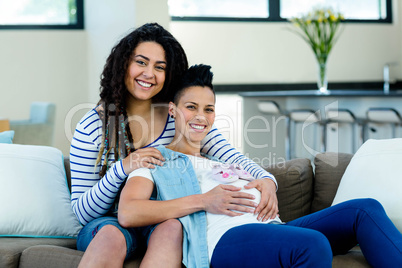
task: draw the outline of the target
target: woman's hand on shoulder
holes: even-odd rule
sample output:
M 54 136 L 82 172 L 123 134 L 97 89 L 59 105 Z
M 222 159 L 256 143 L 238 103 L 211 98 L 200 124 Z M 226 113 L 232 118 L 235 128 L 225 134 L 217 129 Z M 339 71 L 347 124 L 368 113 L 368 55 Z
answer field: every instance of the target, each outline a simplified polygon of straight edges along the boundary
M 202 195 L 202 199 L 204 210 L 213 214 L 218 214 L 232 216 L 238 216 L 243 214 L 239 212 L 253 213 L 257 204 L 252 201 L 256 197 L 251 194 L 243 192 L 240 192 L 241 188 L 232 185 L 228 185 L 220 184 L 211 190 L 203 194 Z
M 257 219 L 261 221 L 265 221 L 269 219 L 274 219 L 279 213 L 277 196 L 276 193 L 276 185 L 274 181 L 270 179 L 255 179 L 247 184 L 244 188 L 247 189 L 255 188 L 261 192 L 261 200 L 258 206 L 255 210 L 255 214 L 259 214 L 258 215 Z
M 123 160 L 123 168 L 126 174 L 128 174 L 135 170 L 139 168 L 149 168 L 154 169 L 156 164 L 157 165 L 162 166 L 164 161 L 165 161 L 161 153 L 158 149 L 152 147 L 148 147 L 148 148 L 137 149 L 137 150 L 131 153 L 125 158 Z

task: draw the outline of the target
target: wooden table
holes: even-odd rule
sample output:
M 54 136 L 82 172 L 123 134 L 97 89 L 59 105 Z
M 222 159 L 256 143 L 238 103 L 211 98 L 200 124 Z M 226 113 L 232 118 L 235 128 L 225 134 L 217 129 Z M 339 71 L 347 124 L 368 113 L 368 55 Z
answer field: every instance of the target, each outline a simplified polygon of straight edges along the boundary
M 1 132 L 5 131 L 10 130 L 10 126 L 9 121 L 8 119 L 0 119 L 0 132 Z

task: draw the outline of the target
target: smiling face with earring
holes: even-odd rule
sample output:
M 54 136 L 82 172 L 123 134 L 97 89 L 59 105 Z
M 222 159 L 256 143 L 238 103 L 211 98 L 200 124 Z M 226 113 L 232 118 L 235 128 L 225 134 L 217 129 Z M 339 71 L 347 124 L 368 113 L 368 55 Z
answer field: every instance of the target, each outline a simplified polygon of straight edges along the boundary
M 161 91 L 164 85 L 165 79 L 165 74 L 167 63 L 165 57 L 165 52 L 162 46 L 155 42 L 141 42 L 135 49 L 130 60 L 125 79 L 125 85 L 129 93 L 129 99 L 144 101 L 149 100 Z
M 175 127 L 176 131 L 173 140 L 167 148 L 174 150 L 191 154 L 194 152 L 200 152 L 201 142 L 210 131 L 215 120 L 215 95 L 212 89 L 207 86 L 192 86 L 183 90 L 175 101 L 169 103 L 169 113 L 175 120 Z
M 164 124 L 166 120 L 167 109 L 167 105 L 152 106 L 152 98 L 159 93 L 163 89 L 165 82 L 167 65 L 167 61 L 165 55 L 165 51 L 161 45 L 155 42 L 148 41 L 138 43 L 131 56 L 125 77 L 125 84 L 129 94 L 126 100 L 127 108 L 127 113 L 129 117 L 129 126 L 133 139 L 135 148 L 139 148 L 148 144 L 157 138 L 163 130 Z

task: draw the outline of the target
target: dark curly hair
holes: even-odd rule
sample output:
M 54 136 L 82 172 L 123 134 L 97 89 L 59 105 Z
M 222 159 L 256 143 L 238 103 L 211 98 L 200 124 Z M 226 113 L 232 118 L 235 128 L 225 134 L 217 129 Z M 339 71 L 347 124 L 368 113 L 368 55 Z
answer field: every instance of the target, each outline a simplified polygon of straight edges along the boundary
M 155 42 L 159 44 L 163 47 L 167 64 L 165 73 L 166 77 L 162 90 L 152 98 L 152 102 L 164 102 L 173 98 L 177 84 L 181 77 L 188 67 L 188 63 L 186 55 L 180 43 L 165 29 L 160 25 L 156 23 L 147 23 L 133 31 L 120 40 L 118 44 L 113 47 L 104 67 L 101 77 L 100 90 L 100 116 L 103 124 L 102 129 L 102 143 L 96 164 L 99 164 L 105 149 L 106 153 L 100 175 L 103 176 L 108 168 L 108 155 L 113 148 L 116 161 L 125 157 L 131 152 L 135 150 L 131 133 L 128 127 L 128 122 L 126 108 L 126 101 L 128 93 L 125 83 L 125 76 L 134 50 L 141 42 Z

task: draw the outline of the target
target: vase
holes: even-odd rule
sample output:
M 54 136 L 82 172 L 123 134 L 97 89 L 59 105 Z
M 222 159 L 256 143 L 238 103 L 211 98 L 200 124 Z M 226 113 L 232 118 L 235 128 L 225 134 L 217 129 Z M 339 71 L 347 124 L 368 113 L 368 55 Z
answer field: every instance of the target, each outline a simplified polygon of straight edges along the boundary
M 329 94 L 328 86 L 327 73 L 327 56 L 323 57 L 317 57 L 317 67 L 318 75 L 317 79 L 318 93 L 321 94 Z

